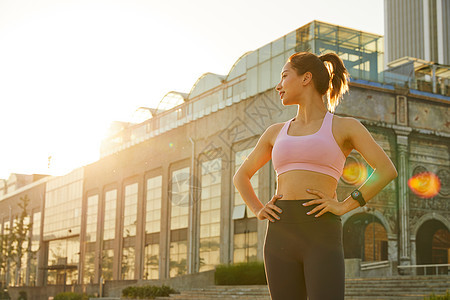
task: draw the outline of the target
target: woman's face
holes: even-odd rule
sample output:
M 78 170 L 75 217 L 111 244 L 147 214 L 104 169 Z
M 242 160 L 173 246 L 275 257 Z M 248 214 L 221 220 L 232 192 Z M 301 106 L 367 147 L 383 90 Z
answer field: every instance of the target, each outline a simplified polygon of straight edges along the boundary
M 281 72 L 281 79 L 276 88 L 279 93 L 280 98 L 282 101 L 283 105 L 288 105 L 299 104 L 298 102 L 303 90 L 303 85 L 305 74 L 299 76 L 296 71 L 296 70 L 292 68 L 290 62 L 287 62 L 284 66 Z

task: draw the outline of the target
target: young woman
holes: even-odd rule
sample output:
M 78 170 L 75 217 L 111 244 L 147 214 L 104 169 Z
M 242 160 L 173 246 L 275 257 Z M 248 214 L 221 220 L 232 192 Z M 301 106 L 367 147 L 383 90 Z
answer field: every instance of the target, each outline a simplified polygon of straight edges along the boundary
M 368 131 L 359 121 L 353 118 L 336 116 L 328 111 L 334 112 L 342 96 L 348 89 L 348 73 L 341 60 L 336 54 L 330 53 L 320 56 L 311 53 L 303 52 L 292 55 L 282 69 L 280 82 L 276 87 L 283 105 L 298 105 L 297 116 L 287 122 L 272 125 L 263 133 L 254 149 L 235 174 L 234 183 L 245 202 L 260 220 L 268 220 L 264 249 L 264 260 L 271 299 L 278 300 L 302 299 L 317 300 L 333 300 L 344 299 L 345 276 L 342 237 L 342 225 L 340 216 L 364 204 L 378 193 L 392 180 L 397 177 L 397 172 L 392 162 Z M 347 157 L 352 150 L 357 150 L 374 170 L 370 177 L 357 189 L 342 201 L 338 201 L 335 191 Z M 258 199 L 250 183 L 251 176 L 271 159 L 277 175 L 277 192 L 265 205 Z M 325 94 L 328 104 L 328 110 L 323 100 Z

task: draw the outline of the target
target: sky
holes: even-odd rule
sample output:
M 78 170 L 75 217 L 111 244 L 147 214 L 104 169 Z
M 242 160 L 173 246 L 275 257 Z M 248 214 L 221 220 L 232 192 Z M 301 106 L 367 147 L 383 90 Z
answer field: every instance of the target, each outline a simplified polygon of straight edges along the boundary
M 62 175 L 99 159 L 101 141 L 105 136 L 112 121 L 132 121 L 138 107 L 156 107 L 165 94 L 171 91 L 188 93 L 199 77 L 206 72 L 226 75 L 239 57 L 248 51 L 252 51 L 312 21 L 317 20 L 377 34 L 384 35 L 384 0 L 318 0 L 314 1 L 292 0 L 263 1 L 259 0 L 159 0 L 0 0 L 0 178 L 7 179 L 11 173 Z

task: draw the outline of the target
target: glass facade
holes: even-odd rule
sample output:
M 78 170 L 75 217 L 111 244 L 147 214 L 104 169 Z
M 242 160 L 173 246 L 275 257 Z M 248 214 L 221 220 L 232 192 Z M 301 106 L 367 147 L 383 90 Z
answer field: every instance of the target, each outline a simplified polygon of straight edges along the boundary
M 114 254 L 113 245 L 115 238 L 116 211 L 117 199 L 117 189 L 113 189 L 105 192 L 104 203 L 104 215 L 103 234 L 102 253 L 101 264 L 102 276 L 104 280 L 113 280 L 113 264 Z
M 239 219 L 244 218 L 245 214 L 249 218 L 256 217 L 249 207 L 247 206 L 236 188 L 234 188 L 234 204 L 233 219 Z M 254 148 L 251 148 L 236 152 L 235 157 L 235 173 L 240 166 L 251 152 Z M 253 176 L 250 181 L 256 195 L 258 196 L 258 190 L 259 182 L 258 184 L 259 176 L 259 170 Z
M 233 251 L 233 263 L 252 261 L 256 261 L 257 249 L 257 220 L 255 215 L 245 203 L 236 188 L 234 188 L 234 208 L 232 218 L 234 220 Z M 251 148 L 236 152 L 235 157 L 235 172 L 251 152 L 254 148 Z M 254 190 L 256 195 L 258 196 L 259 179 L 259 170 L 253 176 L 250 181 Z
M 147 180 L 146 215 L 146 221 L 145 232 L 148 233 L 160 232 L 161 213 L 162 189 L 162 176 L 157 176 Z
M 200 262 L 199 271 L 204 271 L 214 269 L 214 266 L 220 263 L 220 231 L 221 183 L 221 173 L 222 167 L 220 158 L 218 158 L 213 160 L 201 163 L 201 188 L 200 211 L 200 231 L 199 250 Z
M 34 287 L 37 283 L 37 273 L 38 269 L 37 258 L 37 252 L 39 249 L 40 234 L 41 224 L 41 212 L 35 212 L 32 216 L 32 231 L 31 244 L 30 265 L 30 269 L 29 273 L 30 275 L 29 284 Z
M 80 243 L 78 237 L 72 237 L 70 238 L 55 240 L 48 242 L 48 267 L 47 284 L 64 284 L 64 280 L 68 284 L 76 283 L 78 276 L 78 268 Z
M 190 168 L 186 167 L 172 172 L 172 177 L 170 189 L 171 214 L 170 217 L 170 242 L 169 261 L 170 277 L 186 274 L 187 270 L 187 234 L 189 210 L 190 175 Z
M 85 241 L 84 265 L 83 272 L 83 282 L 87 284 L 88 283 L 92 283 L 96 281 L 94 278 L 95 274 L 95 248 L 97 237 L 96 238 L 97 232 L 98 206 L 98 195 L 94 195 L 87 198 L 86 224 Z
M 147 280 L 152 279 L 159 279 L 159 243 L 154 243 L 152 244 L 147 244 L 145 247 L 145 255 L 144 270 L 144 274 L 143 278 Z
M 125 186 L 124 210 L 123 217 L 123 245 L 121 268 L 121 279 L 134 279 L 135 261 L 135 241 L 137 221 L 137 214 L 138 192 L 138 183 L 134 183 Z
M 50 240 L 65 237 L 70 229 L 71 235 L 80 234 L 81 216 L 81 210 L 83 186 L 83 168 L 80 168 L 67 175 L 50 179 L 47 183 L 46 187 L 44 229 L 44 240 Z
M 117 191 L 116 189 L 105 192 L 105 197 L 104 219 L 103 234 L 103 240 L 110 240 L 115 238 L 116 211 L 117 199 Z
M 121 271 L 121 279 L 124 280 L 130 279 L 134 279 L 135 263 L 135 250 L 134 246 L 130 247 L 126 247 L 124 246 L 122 254 Z
M 145 231 L 146 234 L 145 239 L 144 279 L 159 279 L 159 238 L 160 234 L 161 212 L 162 190 L 162 176 L 155 176 L 147 180 L 146 208 Z
M 113 280 L 113 268 L 114 254 L 114 250 L 112 249 L 106 249 L 102 250 L 102 265 L 101 263 L 102 271 L 102 276 L 104 280 Z
M 123 233 L 123 237 L 132 237 L 136 235 L 137 212 L 138 192 L 138 185 L 139 184 L 136 183 L 125 186 L 124 214 L 123 221 L 123 226 L 124 230 Z

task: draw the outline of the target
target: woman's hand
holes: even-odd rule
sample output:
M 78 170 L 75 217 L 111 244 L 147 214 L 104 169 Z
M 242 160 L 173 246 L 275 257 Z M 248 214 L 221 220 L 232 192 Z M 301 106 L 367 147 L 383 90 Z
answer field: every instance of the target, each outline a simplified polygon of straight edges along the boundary
M 280 218 L 275 212 L 276 210 L 278 213 L 282 213 L 282 209 L 273 204 L 277 201 L 277 200 L 283 197 L 283 195 L 274 195 L 271 200 L 267 202 L 265 206 L 258 211 L 256 215 L 259 220 L 269 219 L 268 220 L 274 223 L 274 219 L 275 217 L 278 221 Z
M 306 214 L 310 215 L 319 211 L 321 211 L 314 216 L 319 217 L 325 213 L 330 212 L 336 215 L 340 216 L 346 213 L 343 203 L 339 202 L 335 191 L 333 199 L 327 196 L 320 191 L 307 189 L 306 191 L 311 194 L 317 195 L 321 199 L 315 199 L 311 201 L 306 202 L 303 204 L 304 206 L 317 205 L 317 206 Z

